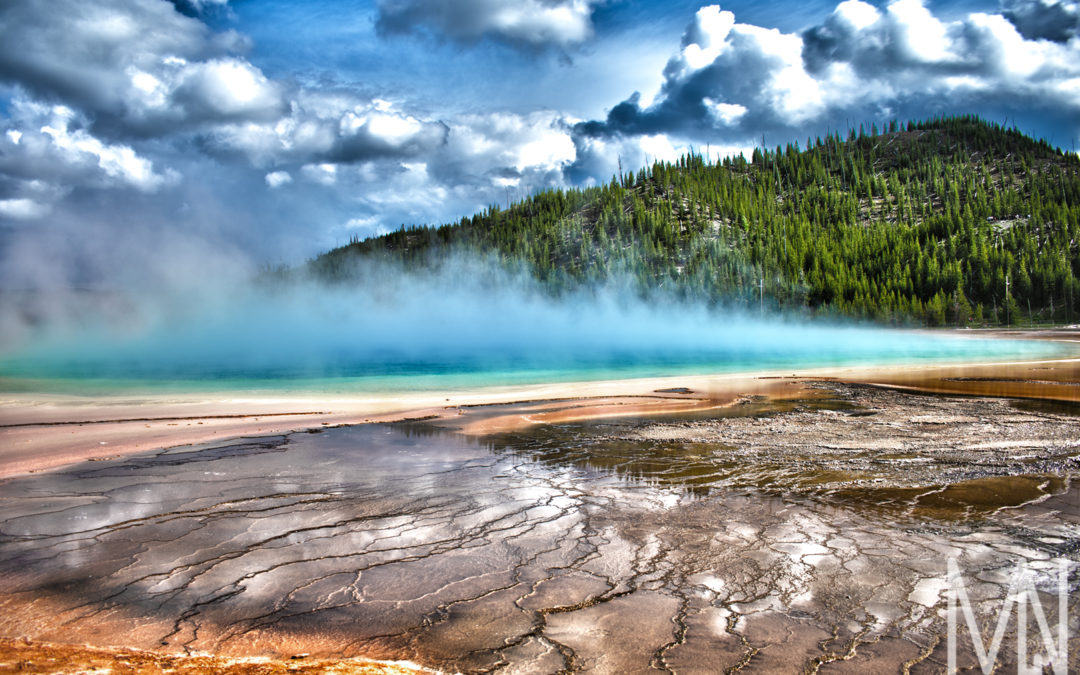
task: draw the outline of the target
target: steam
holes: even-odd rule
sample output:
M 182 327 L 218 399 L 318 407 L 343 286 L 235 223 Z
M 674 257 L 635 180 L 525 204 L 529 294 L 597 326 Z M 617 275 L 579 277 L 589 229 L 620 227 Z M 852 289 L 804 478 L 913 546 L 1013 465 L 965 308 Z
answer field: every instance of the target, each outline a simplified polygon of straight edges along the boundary
M 366 263 L 349 283 L 329 284 L 303 279 L 280 284 L 235 283 L 223 289 L 212 284 L 167 292 L 101 294 L 72 303 L 80 312 L 21 326 L 0 357 L 0 374 L 8 377 L 124 380 L 146 382 L 202 381 L 206 386 L 243 381 L 246 386 L 286 386 L 290 383 L 333 388 L 452 386 L 598 377 L 649 376 L 759 368 L 787 368 L 831 364 L 1013 356 L 1047 351 L 1047 346 L 1003 341 L 961 339 L 856 326 L 813 324 L 713 309 L 693 302 L 647 302 L 616 285 L 553 297 L 524 274 L 510 273 L 501 265 L 458 256 L 425 273 L 411 273 L 398 265 Z

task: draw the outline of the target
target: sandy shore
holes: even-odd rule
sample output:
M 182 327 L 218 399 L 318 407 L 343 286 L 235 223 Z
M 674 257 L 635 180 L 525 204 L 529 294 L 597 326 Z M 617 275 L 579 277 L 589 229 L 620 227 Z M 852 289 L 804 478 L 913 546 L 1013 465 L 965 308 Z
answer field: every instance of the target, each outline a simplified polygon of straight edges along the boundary
M 484 388 L 467 392 L 425 392 L 390 394 L 294 395 L 287 392 L 224 392 L 196 395 L 117 395 L 102 397 L 26 393 L 0 394 L 0 478 L 53 469 L 82 461 L 116 457 L 173 446 L 213 443 L 240 437 L 271 435 L 323 427 L 434 417 L 474 435 L 503 431 L 526 425 L 607 417 L 656 415 L 721 408 L 750 396 L 785 399 L 813 396 L 804 384 L 823 380 L 870 384 L 941 393 L 1080 401 L 1080 357 L 1042 361 L 847 367 L 547 384 Z M 1080 343 L 1080 331 L 1029 331 L 1006 336 Z

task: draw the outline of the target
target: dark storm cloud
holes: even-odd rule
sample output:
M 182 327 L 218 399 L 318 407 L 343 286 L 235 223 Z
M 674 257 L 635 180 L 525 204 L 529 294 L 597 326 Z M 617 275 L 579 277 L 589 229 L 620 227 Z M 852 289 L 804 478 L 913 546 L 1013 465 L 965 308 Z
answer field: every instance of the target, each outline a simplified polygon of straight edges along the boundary
M 438 37 L 463 42 L 474 42 L 484 37 L 491 37 L 513 45 L 531 48 L 550 46 L 564 47 L 584 42 L 592 33 L 591 13 L 598 0 L 457 0 L 451 3 L 440 0 L 380 0 L 376 27 L 381 34 L 402 34 L 425 29 Z
M 169 0 L 178 12 L 186 16 L 193 17 L 203 17 L 227 11 L 227 4 L 228 0 Z
M 1003 15 L 1011 21 L 1025 38 L 1033 40 L 1042 39 L 1058 42 L 1066 42 L 1080 34 L 1080 2 L 1068 0 L 1008 0 L 1003 3 Z

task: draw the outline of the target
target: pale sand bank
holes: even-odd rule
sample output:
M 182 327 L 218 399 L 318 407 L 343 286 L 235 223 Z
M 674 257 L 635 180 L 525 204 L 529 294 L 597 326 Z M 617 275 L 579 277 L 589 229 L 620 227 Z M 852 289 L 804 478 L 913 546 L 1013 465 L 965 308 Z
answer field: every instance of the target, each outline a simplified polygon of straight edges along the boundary
M 81 461 L 113 457 L 181 445 L 213 443 L 239 437 L 272 435 L 331 426 L 435 417 L 468 433 L 485 434 L 527 425 L 630 415 L 659 415 L 724 407 L 751 395 L 781 400 L 811 396 L 804 383 L 821 379 L 877 384 L 931 392 L 1080 401 L 1080 358 L 1061 358 L 1052 360 L 940 365 L 900 365 L 869 367 L 844 367 L 547 384 L 483 388 L 473 391 L 318 396 L 267 392 L 92 397 L 26 393 L 4 395 L 0 403 L 0 478 L 51 469 Z

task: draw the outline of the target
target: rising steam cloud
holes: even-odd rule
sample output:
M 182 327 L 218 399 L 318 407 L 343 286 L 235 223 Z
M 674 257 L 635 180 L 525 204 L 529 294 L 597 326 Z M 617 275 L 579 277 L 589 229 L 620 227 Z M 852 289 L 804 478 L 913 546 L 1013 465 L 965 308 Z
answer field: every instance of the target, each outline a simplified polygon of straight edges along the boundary
M 9 343 L 0 360 L 0 374 L 13 378 L 91 378 L 166 382 L 198 380 L 207 383 L 243 380 L 249 385 L 319 380 L 322 386 L 423 386 L 431 376 L 442 377 L 444 386 L 471 375 L 491 384 L 573 377 L 639 376 L 761 368 L 1018 354 L 1018 350 L 1046 349 L 1007 342 L 957 339 L 855 326 L 811 324 L 715 309 L 693 302 L 648 302 L 616 285 L 553 297 L 525 275 L 508 273 L 502 266 L 459 256 L 427 274 L 410 274 L 393 265 L 365 265 L 352 283 L 328 284 L 307 280 L 271 285 L 260 283 L 233 284 L 227 292 L 213 286 L 188 288 L 186 293 L 111 294 L 97 303 L 100 311 L 82 314 L 20 327 L 20 339 Z

